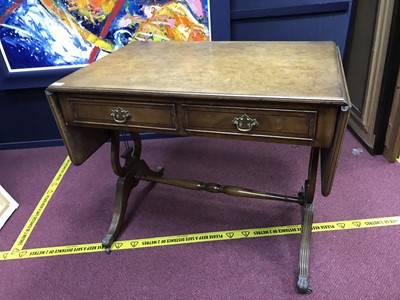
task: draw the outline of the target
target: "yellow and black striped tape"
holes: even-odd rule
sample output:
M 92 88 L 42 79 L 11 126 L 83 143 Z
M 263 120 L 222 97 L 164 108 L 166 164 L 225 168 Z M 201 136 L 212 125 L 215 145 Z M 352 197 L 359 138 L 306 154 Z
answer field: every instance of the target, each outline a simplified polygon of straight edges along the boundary
M 67 157 L 57 173 L 15 242 L 10 251 L 6 251 L 0 252 L 0 260 L 7 260 L 65 255 L 98 252 L 105 251 L 100 243 L 61 246 L 27 249 L 22 249 L 43 212 L 53 195 L 71 163 L 69 157 Z M 158 237 L 128 240 L 122 241 L 115 241 L 110 250 L 128 250 L 142 248 L 165 246 L 196 243 L 242 239 L 251 238 L 275 236 L 291 234 L 299 234 L 301 231 L 301 225 L 290 225 L 261 228 L 197 233 L 182 235 Z M 319 232 L 339 230 L 358 229 L 389 226 L 400 225 L 400 216 L 367 219 L 313 223 L 312 232 Z
M 276 236 L 292 234 L 300 234 L 301 230 L 301 225 L 289 225 L 287 226 L 281 226 L 261 228 L 236 230 L 221 231 L 171 236 L 158 237 L 128 240 L 122 241 L 115 241 L 110 250 L 128 250 L 153 247 L 178 245 L 185 244 L 243 239 L 252 238 Z M 13 250 L 6 252 L 0 252 L 0 260 L 32 258 L 65 255 L 99 252 L 105 251 L 100 242 L 99 243 L 85 244 L 49 247 L 30 249 L 26 249 L 19 251 Z M 361 229 L 369 228 L 400 225 L 400 216 L 392 216 L 394 217 L 375 218 L 367 219 L 314 223 L 312 232 L 321 232 L 338 230 Z
M 18 237 L 16 241 L 9 252 L 13 254 L 12 256 L 20 251 L 24 246 L 34 228 L 46 207 L 60 183 L 71 163 L 69 156 L 63 161 L 63 163 L 50 184 L 33 212 Z

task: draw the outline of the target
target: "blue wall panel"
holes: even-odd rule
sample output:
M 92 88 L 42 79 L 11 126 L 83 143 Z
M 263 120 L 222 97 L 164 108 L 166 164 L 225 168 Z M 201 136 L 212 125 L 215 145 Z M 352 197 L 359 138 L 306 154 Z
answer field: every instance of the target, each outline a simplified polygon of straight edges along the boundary
M 268 0 L 270 1 L 260 0 L 247 1 L 243 0 L 235 0 L 231 2 L 231 40 L 280 41 L 334 41 L 340 48 L 342 55 L 345 53 L 347 34 L 349 25 L 352 0 L 344 1 L 290 0 L 282 1 Z

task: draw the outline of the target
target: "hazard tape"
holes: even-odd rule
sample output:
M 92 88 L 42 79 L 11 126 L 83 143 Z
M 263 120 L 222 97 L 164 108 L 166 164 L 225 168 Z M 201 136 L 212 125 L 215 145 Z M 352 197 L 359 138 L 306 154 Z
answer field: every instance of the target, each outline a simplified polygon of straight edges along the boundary
M 27 249 L 22 249 L 43 212 L 65 174 L 71 163 L 68 156 L 63 163 L 23 229 L 12 247 L 10 251 L 0 251 L 0 260 L 7 260 L 65 255 L 99 252 L 105 251 L 100 243 L 61 246 Z M 301 225 L 289 225 L 287 226 L 281 226 L 250 229 L 198 233 L 183 235 L 148 238 L 120 241 L 115 241 L 110 249 L 115 251 L 122 250 L 127 250 L 154 247 L 217 241 L 233 240 L 251 238 L 276 236 L 301 233 Z M 321 232 L 338 230 L 359 229 L 389 226 L 400 225 L 400 216 L 366 219 L 318 223 L 314 223 L 312 227 L 312 232 Z
M 111 250 L 116 251 L 165 246 L 221 241 L 254 238 L 278 236 L 301 233 L 301 225 L 290 225 L 286 226 L 281 226 L 250 229 L 221 231 L 171 236 L 158 237 L 118 241 L 113 243 Z M 105 251 L 100 242 L 99 243 L 85 244 L 28 249 L 20 251 L 12 250 L 6 252 L 0 252 L 0 260 L 22 259 L 66 255 L 100 252 Z M 354 220 L 314 223 L 312 227 L 312 232 L 322 232 L 342 230 L 359 229 L 400 225 L 400 216 L 394 216 L 392 217 L 377 218 Z
M 61 166 L 50 184 L 33 212 L 18 237 L 16 241 L 9 252 L 11 255 L 9 256 L 14 256 L 18 257 L 18 252 L 21 251 L 38 221 L 47 205 L 50 200 L 65 174 L 71 163 L 70 159 L 71 158 L 67 157 Z

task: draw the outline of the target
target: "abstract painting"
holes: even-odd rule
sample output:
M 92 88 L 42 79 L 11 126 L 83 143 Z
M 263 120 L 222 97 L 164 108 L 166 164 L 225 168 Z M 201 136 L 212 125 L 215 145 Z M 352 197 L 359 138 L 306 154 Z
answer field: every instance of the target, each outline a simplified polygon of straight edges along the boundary
M 205 41 L 210 40 L 209 5 L 208 0 L 0 0 L 0 50 L 9 72 L 19 72 L 84 66 L 118 49 L 131 42 L 138 41 Z

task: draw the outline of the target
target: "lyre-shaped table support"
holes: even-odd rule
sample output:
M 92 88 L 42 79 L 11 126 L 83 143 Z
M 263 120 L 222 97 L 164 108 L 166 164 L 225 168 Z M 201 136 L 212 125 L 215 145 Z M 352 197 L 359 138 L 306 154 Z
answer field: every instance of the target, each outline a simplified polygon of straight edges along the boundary
M 130 133 L 134 143 L 134 148 L 130 146 L 121 156 L 119 147 L 120 141 L 119 136 L 119 132 L 115 131 L 111 137 L 111 159 L 114 172 L 119 176 L 116 187 L 116 200 L 111 224 L 107 233 L 102 242 L 103 246 L 108 254 L 112 244 L 119 234 L 123 223 L 129 197 L 132 190 L 141 180 L 170 185 L 195 190 L 200 190 L 215 193 L 223 193 L 230 196 L 256 198 L 266 200 L 281 201 L 295 203 L 299 204 L 303 206 L 303 215 L 300 250 L 299 261 L 299 272 L 297 286 L 300 293 L 311 293 L 311 289 L 308 284 L 309 259 L 311 235 L 313 216 L 313 203 L 315 191 L 318 162 L 320 149 L 315 147 L 311 149 L 308 173 L 308 177 L 305 181 L 304 185 L 297 196 L 293 196 L 281 195 L 234 186 L 226 186 L 215 183 L 205 183 L 200 181 L 184 179 L 162 178 L 164 169 L 160 168 L 155 171 L 151 170 L 144 160 L 140 159 L 141 151 L 141 142 L 139 134 L 135 133 Z M 120 156 L 126 161 L 122 166 L 120 162 Z
M 103 247 L 105 247 L 107 253 L 110 253 L 110 249 L 112 244 L 119 234 L 122 227 L 129 197 L 132 190 L 140 181 L 136 177 L 138 174 L 157 177 L 163 175 L 163 168 L 155 172 L 149 169 L 140 158 L 141 152 L 141 140 L 139 134 L 135 132 L 130 133 L 134 143 L 134 148 L 130 147 L 120 156 L 120 140 L 118 131 L 114 131 L 111 136 L 111 160 L 114 173 L 119 176 L 116 186 L 116 197 L 112 221 L 108 231 L 102 242 Z M 120 161 L 120 157 L 125 160 L 124 165 L 121 165 Z

